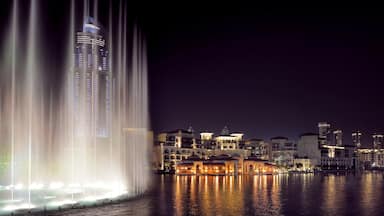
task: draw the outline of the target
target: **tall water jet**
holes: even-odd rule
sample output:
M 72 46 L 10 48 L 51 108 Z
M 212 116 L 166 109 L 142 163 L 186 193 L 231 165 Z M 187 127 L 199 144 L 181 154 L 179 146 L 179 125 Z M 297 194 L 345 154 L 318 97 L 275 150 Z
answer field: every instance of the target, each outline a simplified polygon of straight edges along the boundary
M 17 13 L 18 9 L 18 5 L 16 0 L 13 5 L 12 14 L 12 22 L 11 26 L 12 38 L 12 61 L 11 82 L 11 122 L 10 120 L 11 126 L 11 175 L 10 184 L 13 185 L 15 184 L 15 112 L 16 90 L 16 53 L 17 47 L 16 49 L 17 33 L 17 25 L 18 21 L 17 19 L 18 15 Z M 14 190 L 12 187 L 11 192 L 11 200 L 14 200 Z
M 90 2 L 85 0 L 81 6 L 78 1 L 70 0 L 67 33 L 67 43 L 63 51 L 65 58 L 62 66 L 56 68 L 56 74 L 61 74 L 63 78 L 61 82 L 53 84 L 61 87 L 56 89 L 46 85 L 43 78 L 50 72 L 46 63 L 40 58 L 42 53 L 50 52 L 47 45 L 38 42 L 43 39 L 40 33 L 44 25 L 39 25 L 40 15 L 38 1 L 30 0 L 26 37 L 18 37 L 18 21 L 24 18 L 24 13 L 18 13 L 20 1 L 13 1 L 10 28 L 1 53 L 7 53 L 6 58 L 1 59 L 0 82 L 0 138 L 6 145 L 0 145 L 0 153 L 9 154 L 9 159 L 4 159 L 6 165 L 5 174 L 0 173 L 0 214 L 20 209 L 30 209 L 44 206 L 48 209 L 63 205 L 86 204 L 100 200 L 135 196 L 146 191 L 149 178 L 149 166 L 147 159 L 149 140 L 148 93 L 145 40 L 138 27 L 134 26 L 133 45 L 129 43 L 127 5 L 120 1 L 117 9 L 111 0 L 107 21 L 98 15 L 98 1 L 93 1 L 93 10 L 90 14 Z M 77 9 L 82 7 L 84 12 L 80 15 Z M 81 17 L 81 21 L 76 23 L 76 17 Z M 114 11 L 119 12 L 114 20 Z

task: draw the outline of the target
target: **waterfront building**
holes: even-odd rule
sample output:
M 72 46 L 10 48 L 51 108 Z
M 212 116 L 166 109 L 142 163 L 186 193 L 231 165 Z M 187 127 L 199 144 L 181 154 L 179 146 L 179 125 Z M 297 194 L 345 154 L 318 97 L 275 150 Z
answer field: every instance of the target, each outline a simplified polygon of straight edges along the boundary
M 258 159 L 265 160 L 270 160 L 271 149 L 271 145 L 267 142 L 261 139 L 253 138 L 255 139 L 250 139 L 245 141 L 243 145 L 241 145 L 241 148 L 250 152 L 250 154 Z
M 181 175 L 234 175 L 245 174 L 249 175 L 260 174 L 274 174 L 279 172 L 276 166 L 271 164 L 264 160 L 260 160 L 256 158 L 251 157 L 244 159 L 241 157 L 233 157 L 228 155 L 222 154 L 224 155 L 212 156 L 207 159 L 203 159 L 196 157 L 190 157 L 189 159 L 178 162 L 176 166 L 176 174 Z
M 216 144 L 218 149 L 225 150 L 234 150 L 239 149 L 240 145 L 241 145 L 243 136 L 245 134 L 237 132 L 235 133 L 229 133 L 229 131 L 227 127 L 226 128 L 225 126 L 220 135 L 215 138 Z
M 384 152 L 383 139 L 383 135 L 379 134 L 373 134 L 372 136 L 373 140 L 372 144 L 373 148 L 362 148 L 357 150 L 357 155 L 359 162 L 360 168 L 365 169 L 373 169 L 380 168 L 380 169 L 384 168 Z
M 253 157 L 250 157 L 243 160 L 243 169 L 242 173 L 246 175 L 250 175 L 269 174 L 276 174 L 280 171 L 279 170 L 277 166 L 270 163 L 266 160 L 261 160 L 257 158 Z
M 244 149 L 238 148 L 242 143 L 243 133 L 229 133 L 229 130 L 225 127 L 221 135 L 214 137 L 212 132 L 204 132 L 200 133 L 200 138 L 196 138 L 192 129 L 187 130 L 179 129 L 158 134 L 155 144 L 154 153 L 155 154 L 154 158 L 155 162 L 153 164 L 155 170 L 159 170 L 163 172 L 175 172 L 177 163 L 183 160 L 185 160 L 193 156 L 202 159 L 206 159 L 212 156 L 225 154 L 234 157 L 240 157 L 244 158 L 249 156 L 251 153 Z
M 333 132 L 333 145 L 338 146 L 343 146 L 342 137 L 343 133 L 342 135 L 342 130 L 336 130 L 334 131 Z
M 358 131 L 353 132 L 352 134 L 352 138 L 353 146 L 358 147 L 356 148 L 361 148 L 361 138 L 362 134 L 361 132 L 357 130 Z
M 372 135 L 373 141 L 373 145 L 374 149 L 383 149 L 384 147 L 383 138 L 384 136 L 381 134 L 374 134 Z
M 239 160 L 228 155 L 220 155 L 218 156 L 212 156 L 208 159 L 201 159 L 197 157 L 192 157 L 186 160 L 181 161 L 177 163 L 176 174 L 183 175 L 237 175 L 239 168 Z
M 197 155 L 201 157 L 205 157 L 205 153 L 199 149 L 196 148 L 196 141 L 192 130 L 175 129 L 175 130 L 158 134 L 157 139 L 155 145 L 155 160 L 154 165 L 156 170 L 159 170 L 167 172 L 172 172 L 175 170 L 175 166 L 176 162 L 180 161 L 189 157 L 192 155 Z
M 330 138 L 331 138 L 330 128 L 331 126 L 329 123 L 325 122 L 320 122 L 318 123 L 319 135 L 319 144 L 322 145 L 329 145 L 331 140 Z
M 282 166 L 289 167 L 293 165 L 293 160 L 296 156 L 297 152 L 297 145 L 292 141 L 288 140 L 288 138 L 279 136 L 271 138 L 271 156 L 270 154 L 271 161 L 277 164 Z
M 207 149 L 215 149 L 216 147 L 216 142 L 213 136 L 215 134 L 211 132 L 201 132 L 200 135 L 200 139 L 197 140 L 197 142 L 198 148 Z
M 305 133 L 301 135 L 300 134 L 299 140 L 297 146 L 297 154 L 298 158 L 309 158 L 313 160 L 312 162 L 316 165 L 319 165 L 321 160 L 321 154 L 319 146 L 321 141 L 319 140 L 321 140 L 318 134 L 314 133 Z
M 355 169 L 356 165 L 355 155 L 355 147 L 353 146 L 345 146 L 327 145 L 323 145 L 325 146 L 321 146 L 321 169 L 324 170 L 351 170 Z
M 312 172 L 317 168 L 317 164 L 320 162 L 318 160 L 309 158 L 295 158 L 293 162 L 294 166 L 291 169 L 291 171 L 302 172 Z
M 193 132 L 189 130 L 179 129 L 163 133 L 158 134 L 158 141 L 163 143 L 165 147 L 166 146 L 171 146 L 179 148 L 195 148 L 196 146 L 196 140 Z
M 359 162 L 360 168 L 363 169 L 383 168 L 384 168 L 384 149 L 383 149 L 362 148 L 357 150 L 357 155 Z

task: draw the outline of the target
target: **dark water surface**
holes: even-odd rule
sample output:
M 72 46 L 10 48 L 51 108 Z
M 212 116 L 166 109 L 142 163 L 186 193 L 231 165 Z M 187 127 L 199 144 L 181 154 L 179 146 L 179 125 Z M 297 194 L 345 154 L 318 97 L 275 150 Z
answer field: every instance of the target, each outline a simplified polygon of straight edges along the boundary
M 138 199 L 110 205 L 78 210 L 70 210 L 59 213 L 55 213 L 50 215 L 85 215 L 89 216 L 104 215 L 198 215 L 336 215 L 384 215 L 384 173 L 366 173 L 359 175 L 341 175 L 331 174 L 327 175 L 313 174 L 297 174 L 293 175 L 221 177 L 211 176 L 154 176 L 154 185 L 152 190 L 146 195 Z

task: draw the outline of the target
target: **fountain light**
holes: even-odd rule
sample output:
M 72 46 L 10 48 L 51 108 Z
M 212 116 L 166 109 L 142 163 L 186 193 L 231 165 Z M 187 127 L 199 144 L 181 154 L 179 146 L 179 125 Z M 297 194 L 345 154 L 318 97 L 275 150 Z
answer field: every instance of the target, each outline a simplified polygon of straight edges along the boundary
M 65 192 L 65 193 L 70 194 L 79 194 L 85 192 L 81 189 L 77 188 L 68 188 L 70 189 L 66 189 Z
M 24 188 L 23 184 L 19 183 L 20 184 L 17 184 L 14 186 L 15 190 L 22 190 Z
M 81 184 L 77 183 L 71 183 L 73 184 L 69 184 L 68 187 L 71 188 L 80 188 L 81 186 Z
M 44 188 L 44 184 L 40 183 L 33 183 L 28 187 L 32 190 L 40 190 Z
M 57 197 L 55 196 L 44 196 L 43 199 L 47 199 L 45 200 L 50 199 L 55 199 Z
M 55 189 L 59 189 L 63 187 L 65 185 L 61 182 L 52 182 L 51 184 L 50 182 L 49 188 L 54 190 Z
M 82 200 L 82 201 L 89 202 L 93 202 L 99 199 L 97 196 L 86 196 L 88 197 L 84 197 Z
M 77 202 L 73 200 L 62 200 L 60 201 L 55 201 L 48 204 L 50 206 L 61 206 L 70 204 L 74 204 Z
M 8 205 L 3 208 L 3 211 L 14 211 L 24 209 L 30 209 L 35 208 L 35 205 L 28 203 L 23 203 L 25 204 L 17 205 Z

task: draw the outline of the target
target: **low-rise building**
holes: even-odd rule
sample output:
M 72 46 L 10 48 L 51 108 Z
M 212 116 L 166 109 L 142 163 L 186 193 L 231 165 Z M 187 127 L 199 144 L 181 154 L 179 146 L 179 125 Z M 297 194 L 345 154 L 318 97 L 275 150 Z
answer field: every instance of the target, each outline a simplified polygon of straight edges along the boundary
M 363 169 L 384 168 L 384 149 L 377 149 L 365 148 L 361 148 L 357 150 L 357 157 L 359 162 L 359 166 L 362 170 Z
M 261 160 L 257 158 L 252 157 L 248 157 L 250 158 L 244 159 L 243 164 L 243 174 L 249 175 L 266 174 L 276 174 L 280 171 L 279 170 L 277 166 L 270 163 L 266 160 Z
M 355 147 L 351 146 L 344 146 L 328 145 L 324 145 L 322 146 L 321 147 L 321 169 L 324 170 L 354 170 L 356 166 L 356 162 L 354 154 L 355 150 Z
M 293 164 L 294 162 L 293 168 L 292 166 L 291 171 L 302 172 L 312 172 L 315 170 L 316 170 L 318 162 L 317 160 L 308 158 L 295 158 Z
M 250 158 L 244 159 L 241 157 L 232 157 L 228 155 L 221 155 L 217 156 L 212 156 L 208 159 L 201 159 L 197 157 L 192 157 L 186 160 L 181 161 L 176 164 L 176 174 L 181 175 L 235 175 L 244 174 L 248 175 L 263 174 L 277 174 L 278 170 L 277 166 L 271 164 L 267 161 L 254 158 Z
M 176 168 L 176 174 L 183 175 L 237 175 L 239 168 L 239 160 L 232 157 L 228 155 L 221 155 L 219 156 L 212 156 L 208 159 L 201 159 L 197 157 L 192 157 L 186 160 L 181 161 L 177 163 Z

